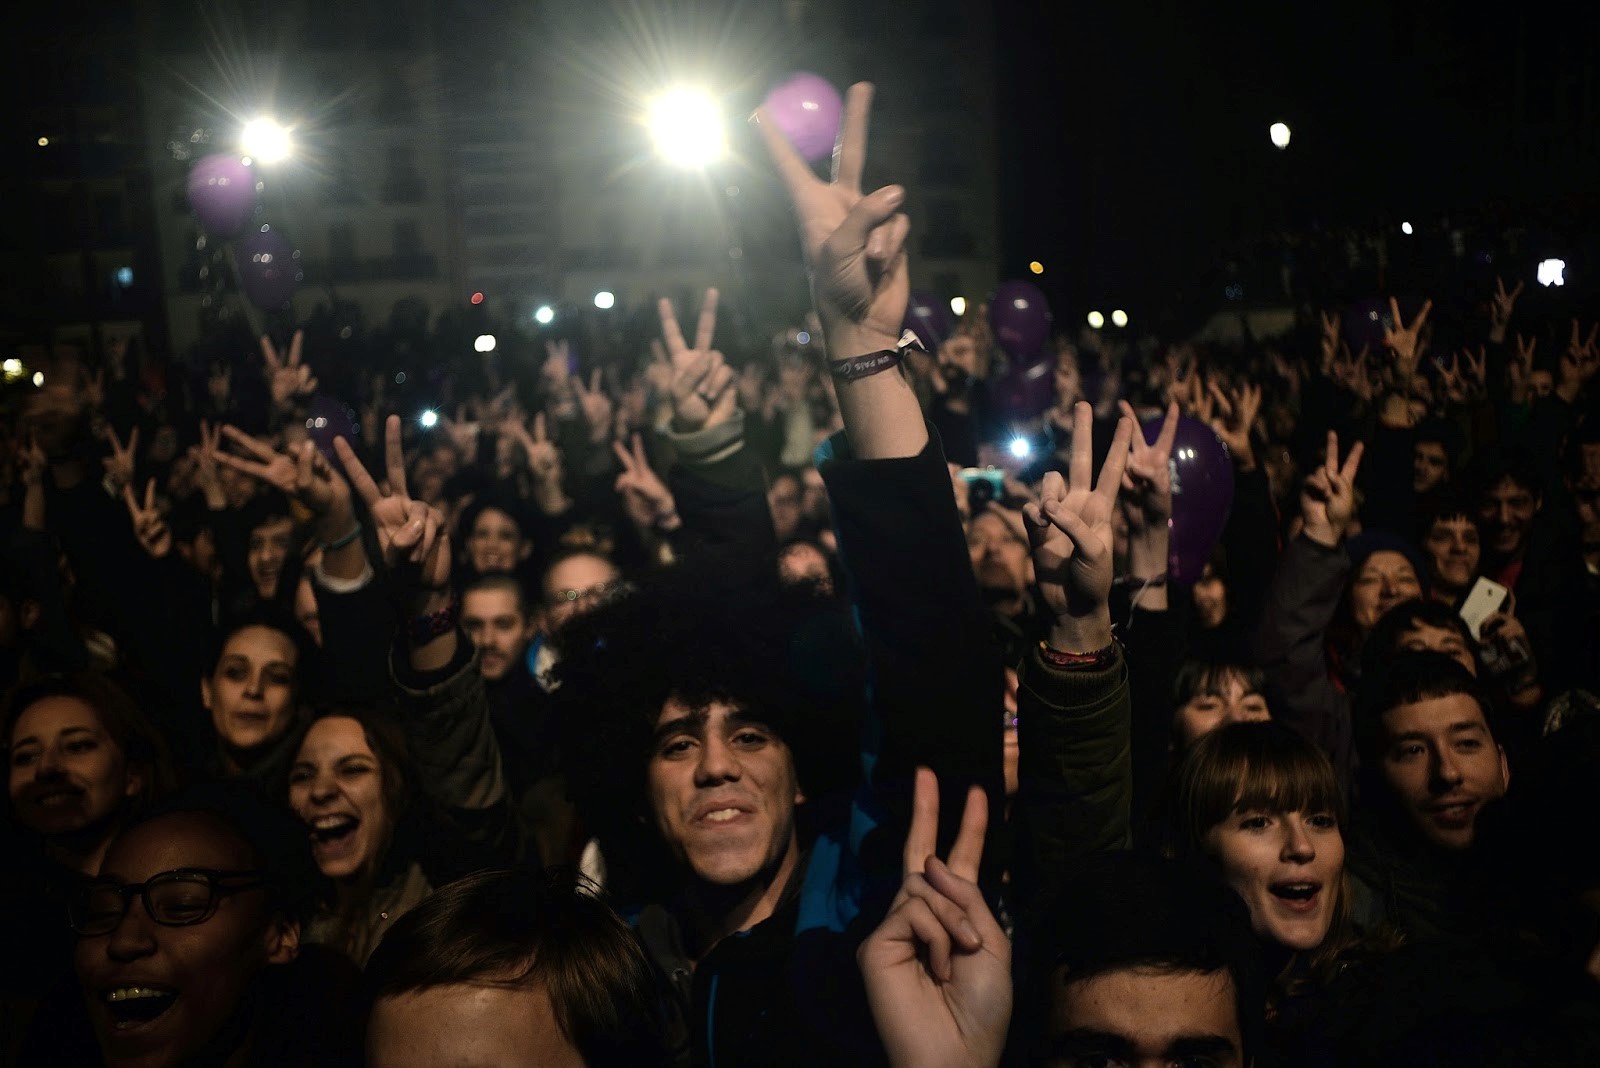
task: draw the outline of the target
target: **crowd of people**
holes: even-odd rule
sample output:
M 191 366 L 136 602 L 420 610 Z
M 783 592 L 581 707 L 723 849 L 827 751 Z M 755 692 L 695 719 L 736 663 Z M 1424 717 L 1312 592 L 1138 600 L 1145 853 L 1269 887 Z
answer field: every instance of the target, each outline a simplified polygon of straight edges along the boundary
M 1006 362 L 977 307 L 937 343 L 902 335 L 911 276 L 904 188 L 862 189 L 871 88 L 852 87 L 830 181 L 821 179 L 769 122 L 760 130 L 793 201 L 815 307 L 809 342 L 725 355 L 717 349 L 719 293 L 708 290 L 691 324 L 661 300 L 659 340 L 624 366 L 589 364 L 552 339 L 536 380 L 458 382 L 455 408 L 425 430 L 374 392 L 333 420 L 311 399 L 329 366 L 303 336 L 261 340 L 260 362 L 215 368 L 194 398 L 133 367 L 126 351 L 57 351 L 42 387 L 13 389 L 6 433 L 0 632 L 8 786 L 3 839 L 4 1063 L 20 1065 L 1194 1065 L 1590 1065 L 1600 1063 L 1600 853 L 1588 828 L 1600 763 L 1600 326 L 1518 316 L 1519 283 L 1468 307 L 1392 306 L 1378 345 L 1351 336 L 1330 308 L 1309 339 L 1131 349 L 1093 332 L 1055 339 L 1055 404 L 1032 424 L 1044 446 L 1025 460 L 1003 448 L 1022 419 L 990 390 Z M 1227 448 L 1236 490 L 1224 532 L 1193 583 L 1172 574 L 1174 441 L 1181 417 L 1207 423 Z

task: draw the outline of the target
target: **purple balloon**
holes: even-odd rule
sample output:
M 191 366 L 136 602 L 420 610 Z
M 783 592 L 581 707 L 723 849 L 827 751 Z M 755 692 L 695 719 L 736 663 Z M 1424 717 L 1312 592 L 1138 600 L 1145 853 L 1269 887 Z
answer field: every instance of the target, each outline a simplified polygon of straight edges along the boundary
M 1352 352 L 1358 352 L 1365 345 L 1375 351 L 1381 351 L 1385 331 L 1394 328 L 1393 318 L 1387 301 L 1376 298 L 1369 298 L 1354 303 L 1345 310 L 1342 327 L 1342 339 L 1350 348 Z
M 778 127 L 804 159 L 814 163 L 831 157 L 840 129 L 843 105 L 842 98 L 833 85 L 819 75 L 800 71 L 779 82 L 767 94 L 763 104 Z
M 1170 524 L 1169 574 L 1173 581 L 1188 585 L 1198 580 L 1226 524 L 1234 496 L 1233 465 L 1225 445 L 1210 427 L 1185 415 L 1180 417 L 1169 464 L 1172 475 L 1173 512 Z M 1153 443 L 1159 434 L 1162 420 L 1153 418 L 1142 425 L 1146 441 Z
M 1054 374 L 1057 358 L 1053 352 L 1045 352 L 1028 359 L 1013 359 L 1007 369 L 990 387 L 991 395 L 998 403 L 1001 410 L 1018 419 L 1033 419 L 1049 409 L 1055 400 L 1055 385 Z
M 309 407 L 306 425 L 308 434 L 319 450 L 330 463 L 339 464 L 333 443 L 336 437 L 345 437 L 353 446 L 360 443 L 360 428 L 358 416 L 354 409 L 333 397 L 317 393 L 312 399 Z
M 1038 353 L 1050 335 L 1051 315 L 1043 293 L 1031 283 L 1019 279 L 1000 283 L 990 301 L 989 310 L 991 325 L 999 346 L 1012 356 L 1027 359 Z
M 273 311 L 288 303 L 303 275 L 300 265 L 299 254 L 280 232 L 264 226 L 240 239 L 235 249 L 235 260 L 241 285 L 252 304 L 264 311 Z
M 912 290 L 910 296 L 902 329 L 914 331 L 926 352 L 934 353 L 950 335 L 952 326 L 947 305 L 925 292 Z
M 233 237 L 245 229 L 255 211 L 257 202 L 256 178 L 251 169 L 243 164 L 236 155 L 216 154 L 201 158 L 190 170 L 187 180 L 187 194 L 193 211 L 207 232 L 219 238 Z

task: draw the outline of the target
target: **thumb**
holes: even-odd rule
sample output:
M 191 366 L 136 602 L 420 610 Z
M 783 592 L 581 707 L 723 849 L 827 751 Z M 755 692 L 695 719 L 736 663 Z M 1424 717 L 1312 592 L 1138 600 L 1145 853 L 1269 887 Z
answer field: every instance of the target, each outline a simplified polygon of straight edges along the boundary
M 834 255 L 841 258 L 854 254 L 865 248 L 869 236 L 874 229 L 891 219 L 902 206 L 905 196 L 905 190 L 896 184 L 879 189 L 857 202 L 825 244 Z

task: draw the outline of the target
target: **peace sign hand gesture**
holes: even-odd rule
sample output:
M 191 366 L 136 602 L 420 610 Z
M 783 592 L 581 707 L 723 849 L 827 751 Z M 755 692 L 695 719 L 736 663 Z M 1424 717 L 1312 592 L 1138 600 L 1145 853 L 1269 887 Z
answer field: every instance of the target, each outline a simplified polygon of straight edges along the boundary
M 297 329 L 293 334 L 286 359 L 281 357 L 277 348 L 269 336 L 263 335 L 260 340 L 273 407 L 287 410 L 295 397 L 312 393 L 317 387 L 317 379 L 312 376 L 310 366 L 301 362 L 304 337 L 304 331 Z
M 451 559 L 447 521 L 440 511 L 408 496 L 399 416 L 390 414 L 385 423 L 385 448 L 386 490 L 379 488 L 344 437 L 335 438 L 334 447 L 354 490 L 367 505 L 383 561 L 392 573 L 403 574 L 416 583 L 424 594 L 445 590 L 450 583 Z
M 1045 474 L 1040 501 L 1024 507 L 1036 576 L 1043 599 L 1056 618 L 1049 643 L 1053 648 L 1070 652 L 1091 652 L 1111 644 L 1108 597 L 1114 576 L 1112 517 L 1128 460 L 1135 423 L 1126 416 L 1120 420 L 1097 483 L 1092 481 L 1092 407 L 1086 401 L 1075 405 L 1070 466 L 1070 484 L 1055 471 Z
M 355 524 L 349 483 L 330 465 L 311 440 L 301 441 L 286 454 L 276 451 L 269 443 L 253 437 L 230 425 L 221 427 L 221 434 L 248 453 L 253 460 L 218 451 L 215 458 L 223 464 L 268 484 L 298 501 L 316 515 L 325 541 L 342 536 Z
M 631 520 L 639 527 L 658 527 L 669 522 L 682 525 L 676 518 L 675 498 L 668 487 L 653 470 L 649 464 L 641 435 L 636 433 L 632 435 L 632 452 L 619 441 L 614 441 L 611 446 L 622 468 L 614 485 Z
M 909 295 L 909 273 L 904 248 L 910 225 L 908 217 L 900 212 L 906 192 L 894 184 L 864 195 L 860 186 L 866 158 L 869 113 L 874 89 L 866 82 L 849 88 L 831 183 L 820 181 L 763 108 L 757 112 L 758 125 L 770 154 L 788 188 L 795 207 L 806 264 L 811 274 L 813 299 L 829 343 L 830 359 L 843 359 L 897 346 Z
M 714 337 L 719 291 L 712 287 L 706 291 L 696 327 L 694 348 L 687 345 L 670 300 L 663 298 L 658 302 L 658 312 L 665 342 L 665 353 L 672 370 L 670 392 L 673 408 L 673 426 L 679 433 L 690 433 L 715 427 L 731 419 L 737 409 L 737 391 L 734 387 L 734 373 L 720 352 L 711 348 Z
M 1338 312 L 1318 313 L 1322 329 L 1320 346 L 1321 354 L 1321 369 L 1324 376 L 1328 375 L 1339 349 L 1340 321 Z
M 102 463 L 107 476 L 116 487 L 123 488 L 130 485 L 134 476 L 139 432 L 139 427 L 132 428 L 125 447 L 112 426 L 106 425 L 104 436 L 112 450 L 111 455 L 102 459 Z
M 1526 339 L 1519 333 L 1515 338 L 1515 344 L 1508 357 L 1507 368 L 1507 384 L 1511 402 L 1520 405 L 1526 401 L 1529 387 L 1537 341 L 1537 337 Z
M 1505 289 L 1503 279 L 1496 277 L 1496 291 L 1491 300 L 1491 322 L 1489 337 L 1492 342 L 1499 344 L 1504 342 L 1509 323 L 1516 301 L 1523 291 L 1525 283 L 1521 280 L 1509 294 Z
M 1421 354 L 1420 333 L 1432 308 L 1432 300 L 1425 300 L 1417 315 L 1410 325 L 1406 325 L 1400 313 L 1397 300 L 1391 296 L 1389 301 L 1394 327 L 1384 329 L 1384 343 L 1394 354 L 1397 375 L 1401 381 L 1409 381 L 1414 372 L 1417 359 Z
M 1301 500 L 1305 536 L 1328 548 L 1337 548 L 1355 517 L 1355 480 L 1365 445 L 1358 441 L 1351 449 L 1342 467 L 1339 462 L 1339 446 L 1337 432 L 1328 431 L 1324 464 L 1313 469 L 1305 480 Z
M 589 432 L 590 443 L 596 445 L 603 443 L 611 435 L 614 406 L 604 389 L 601 369 L 594 368 L 587 388 L 579 377 L 573 376 L 572 386 Z
M 859 947 L 857 955 L 874 1021 L 891 1065 L 921 1068 L 991 1068 L 999 1063 L 1010 1019 L 1013 998 L 1010 943 L 976 885 L 988 821 L 987 798 L 980 786 L 969 789 L 959 834 L 945 863 L 935 855 L 939 806 L 938 783 L 931 769 L 916 769 L 912 823 L 904 847 L 903 884 L 882 923 Z
M 155 496 L 155 478 L 147 480 L 142 507 L 137 501 L 130 485 L 123 485 L 122 490 L 123 498 L 131 519 L 135 534 L 141 546 L 152 559 L 164 559 L 172 549 L 172 537 L 170 528 L 157 506 Z
M 1137 538 L 1146 532 L 1159 527 L 1164 532 L 1172 513 L 1170 457 L 1178 426 L 1179 412 L 1177 402 L 1170 402 L 1155 443 L 1146 443 L 1142 430 L 1130 436 L 1130 450 L 1122 482 L 1120 500 L 1129 525 L 1130 538 Z M 1126 420 L 1139 425 L 1133 408 L 1125 399 L 1117 403 Z
M 1575 401 L 1579 393 L 1600 368 L 1600 347 L 1596 344 L 1600 335 L 1600 322 L 1594 326 L 1585 339 L 1580 340 L 1581 330 L 1579 320 L 1572 319 L 1569 345 L 1560 362 L 1559 379 L 1556 392 L 1569 403 Z

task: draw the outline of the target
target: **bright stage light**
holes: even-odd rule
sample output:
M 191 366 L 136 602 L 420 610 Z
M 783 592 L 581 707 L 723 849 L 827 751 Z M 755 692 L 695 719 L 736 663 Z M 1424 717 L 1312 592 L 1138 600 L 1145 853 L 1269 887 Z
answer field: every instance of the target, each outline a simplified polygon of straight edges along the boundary
M 1025 437 L 1017 436 L 1011 440 L 1008 447 L 1011 455 L 1018 459 L 1025 459 L 1029 457 L 1031 453 L 1031 444 Z
M 1269 135 L 1274 146 L 1281 150 L 1287 148 L 1291 140 L 1291 131 L 1288 125 L 1282 122 L 1275 122 L 1269 129 Z
M 431 408 L 422 412 L 419 418 L 419 423 L 423 429 L 430 429 L 436 426 L 439 420 L 438 413 Z
M 657 98 L 650 104 L 646 121 L 659 155 L 668 162 L 683 167 L 701 167 L 719 160 L 726 150 L 723 118 L 716 102 L 707 94 L 697 90 L 682 88 L 672 90 Z
M 497 340 L 495 336 L 491 334 L 483 334 L 476 337 L 474 343 L 474 350 L 479 353 L 487 353 L 495 351 Z
M 1088 325 L 1092 328 L 1097 330 L 1102 328 L 1105 323 L 1105 318 L 1103 314 L 1097 310 L 1093 310 L 1088 313 L 1087 318 Z
M 1400 228 L 1403 234 L 1409 236 L 1414 233 L 1414 229 L 1412 225 L 1409 221 L 1403 221 Z
M 1029 262 L 1028 267 L 1031 273 L 1035 275 L 1042 275 L 1044 272 L 1044 265 L 1039 261 L 1035 260 Z
M 614 307 L 616 300 L 614 293 L 607 291 L 599 291 L 594 295 L 593 302 L 595 307 L 602 310 L 608 310 Z
M 35 372 L 32 378 L 33 384 L 37 387 L 43 387 L 45 380 L 44 372 L 40 372 Z
M 950 306 L 952 313 L 958 316 L 965 316 L 967 308 L 967 300 L 963 297 L 957 296 L 950 299 Z
M 248 122 L 242 131 L 240 141 L 242 150 L 255 159 L 270 164 L 283 160 L 290 155 L 292 147 L 289 131 L 271 118 L 261 117 Z
M 1116 309 L 1111 314 L 1111 320 L 1114 325 L 1119 328 L 1123 328 L 1127 326 L 1129 320 L 1126 312 L 1121 309 Z
M 1546 287 L 1555 286 L 1559 287 L 1564 286 L 1565 282 L 1564 278 L 1565 262 L 1557 258 L 1550 258 L 1540 262 L 1537 267 L 1537 280 L 1539 284 Z
M 555 317 L 555 310 L 549 305 L 541 305 L 534 312 L 534 320 L 541 325 L 549 325 Z

